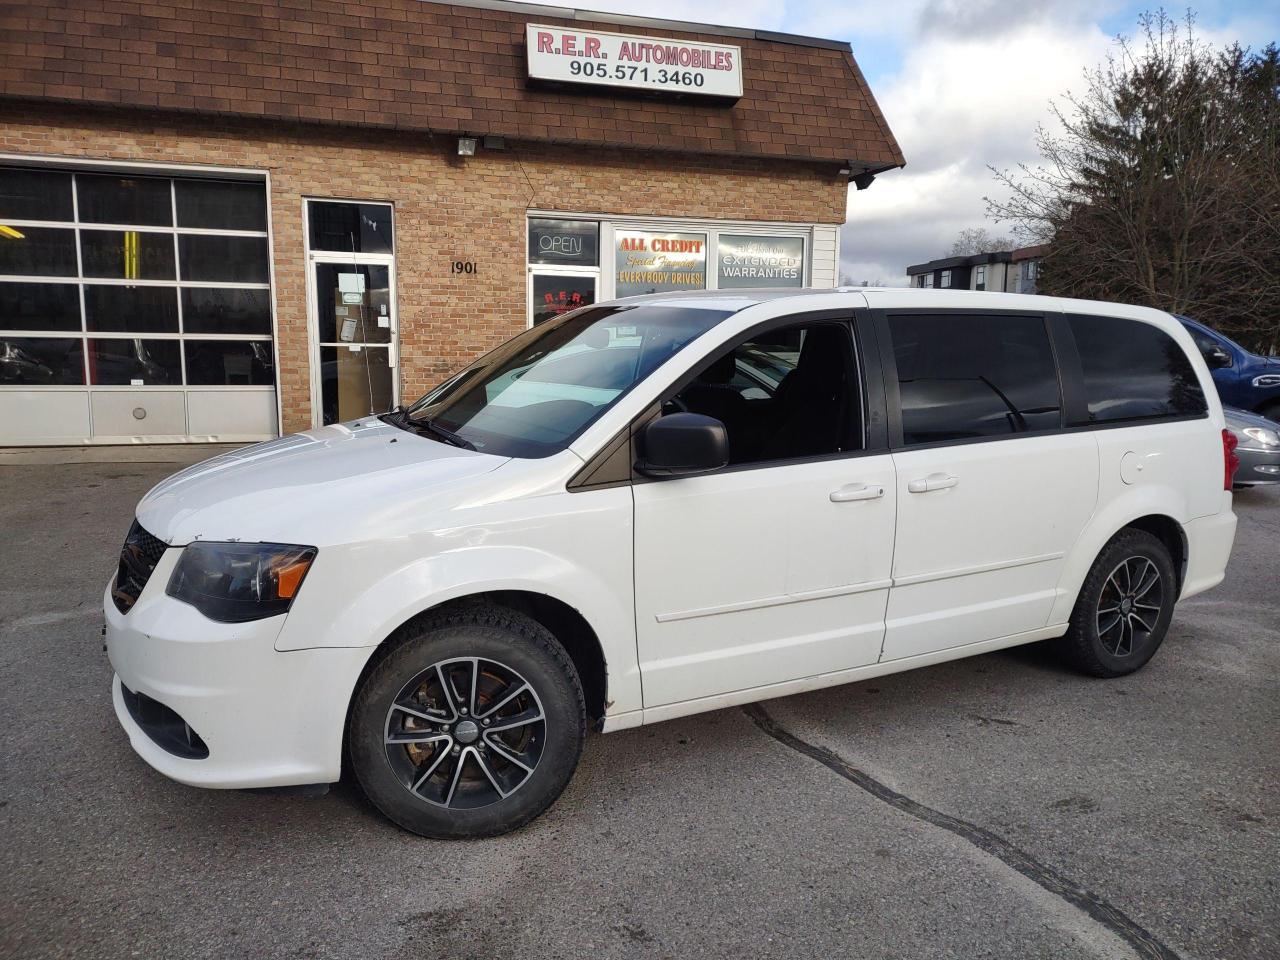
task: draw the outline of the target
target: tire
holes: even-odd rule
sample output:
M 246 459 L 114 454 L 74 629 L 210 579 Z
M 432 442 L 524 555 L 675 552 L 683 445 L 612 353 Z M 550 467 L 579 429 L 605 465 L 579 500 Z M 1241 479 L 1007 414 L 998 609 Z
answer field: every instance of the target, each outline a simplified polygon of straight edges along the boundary
M 1261 415 L 1275 422 L 1280 422 L 1280 402 L 1276 402 L 1267 405 L 1257 412 Z
M 586 713 L 581 685 L 571 659 L 549 631 L 530 617 L 490 603 L 471 603 L 435 612 L 412 622 L 387 641 L 387 651 L 366 675 L 354 697 L 346 739 L 352 770 L 371 803 L 398 826 L 423 836 L 441 839 L 489 837 L 515 830 L 544 812 L 559 796 L 577 767 L 585 735 Z
M 1128 527 L 1117 534 L 1101 551 L 1083 584 L 1070 619 L 1069 631 L 1057 642 L 1058 649 L 1072 665 L 1083 672 L 1101 678 L 1113 678 L 1131 674 L 1146 664 L 1162 644 L 1172 617 L 1178 586 L 1172 560 L 1166 546 L 1152 534 Z

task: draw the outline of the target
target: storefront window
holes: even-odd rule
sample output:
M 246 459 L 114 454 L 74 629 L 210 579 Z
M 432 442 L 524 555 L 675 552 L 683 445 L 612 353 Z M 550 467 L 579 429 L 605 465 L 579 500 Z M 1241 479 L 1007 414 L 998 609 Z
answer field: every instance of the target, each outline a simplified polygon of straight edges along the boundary
M 707 235 L 702 233 L 663 233 L 633 230 L 615 230 L 615 296 L 622 297 L 677 290 L 697 290 L 706 288 L 706 255 Z
M 546 218 L 531 218 L 529 222 L 528 243 L 528 261 L 532 264 L 563 266 L 594 267 L 599 264 L 599 223 L 595 221 L 565 220 Z
M 747 288 L 796 288 L 804 286 L 805 241 L 803 237 L 780 237 L 721 233 L 718 238 L 717 285 L 720 289 Z

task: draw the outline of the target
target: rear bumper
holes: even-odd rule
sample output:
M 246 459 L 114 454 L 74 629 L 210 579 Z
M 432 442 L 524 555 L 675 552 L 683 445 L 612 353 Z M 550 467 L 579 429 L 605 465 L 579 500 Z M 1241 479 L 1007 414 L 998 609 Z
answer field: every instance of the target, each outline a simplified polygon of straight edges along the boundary
M 167 572 L 159 569 L 128 616 L 120 613 L 111 601 L 109 589 L 104 598 L 107 649 L 115 674 L 112 693 L 117 717 L 137 754 L 160 773 L 188 785 L 218 788 L 257 788 L 333 782 L 339 778 L 346 711 L 355 682 L 374 648 L 332 648 L 277 652 L 273 646 L 284 617 L 243 624 L 222 624 L 209 620 L 190 606 L 163 595 Z M 122 686 L 155 702 L 149 716 L 164 715 L 167 724 L 139 724 L 137 700 L 131 712 Z M 183 721 L 207 751 L 207 757 L 194 756 L 180 744 Z
M 1229 494 L 1224 493 L 1225 507 L 1218 514 L 1192 520 L 1184 525 L 1187 542 L 1187 565 L 1180 599 L 1186 599 L 1211 588 L 1222 581 L 1234 541 L 1237 523 L 1236 514 L 1230 509 Z

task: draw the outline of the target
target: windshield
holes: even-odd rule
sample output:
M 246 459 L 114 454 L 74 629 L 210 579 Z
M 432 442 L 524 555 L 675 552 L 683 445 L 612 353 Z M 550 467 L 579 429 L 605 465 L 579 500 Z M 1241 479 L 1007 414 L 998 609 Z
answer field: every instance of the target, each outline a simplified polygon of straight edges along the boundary
M 411 406 L 406 413 L 411 420 L 426 421 L 465 440 L 479 450 L 504 456 L 536 458 L 559 452 L 627 392 L 688 343 L 728 315 L 726 311 L 656 303 L 586 307 L 541 324 L 502 345 Z

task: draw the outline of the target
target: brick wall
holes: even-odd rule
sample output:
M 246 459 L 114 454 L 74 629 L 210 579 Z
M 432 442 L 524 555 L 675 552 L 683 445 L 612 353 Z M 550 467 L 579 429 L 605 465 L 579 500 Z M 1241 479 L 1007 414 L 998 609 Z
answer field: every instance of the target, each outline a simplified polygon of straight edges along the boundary
M 0 153 L 255 168 L 270 171 L 280 386 L 286 433 L 311 427 L 302 197 L 329 197 L 390 201 L 395 203 L 402 396 L 412 400 L 474 357 L 520 331 L 525 323 L 525 215 L 529 208 L 619 214 L 830 223 L 844 222 L 847 183 L 830 164 L 697 157 L 509 142 L 507 151 L 483 151 L 474 158 L 457 158 L 455 139 L 379 131 L 326 130 L 309 126 L 117 114 L 42 106 L 38 111 L 0 104 Z M 455 259 L 476 261 L 478 274 L 453 277 L 448 266 Z

